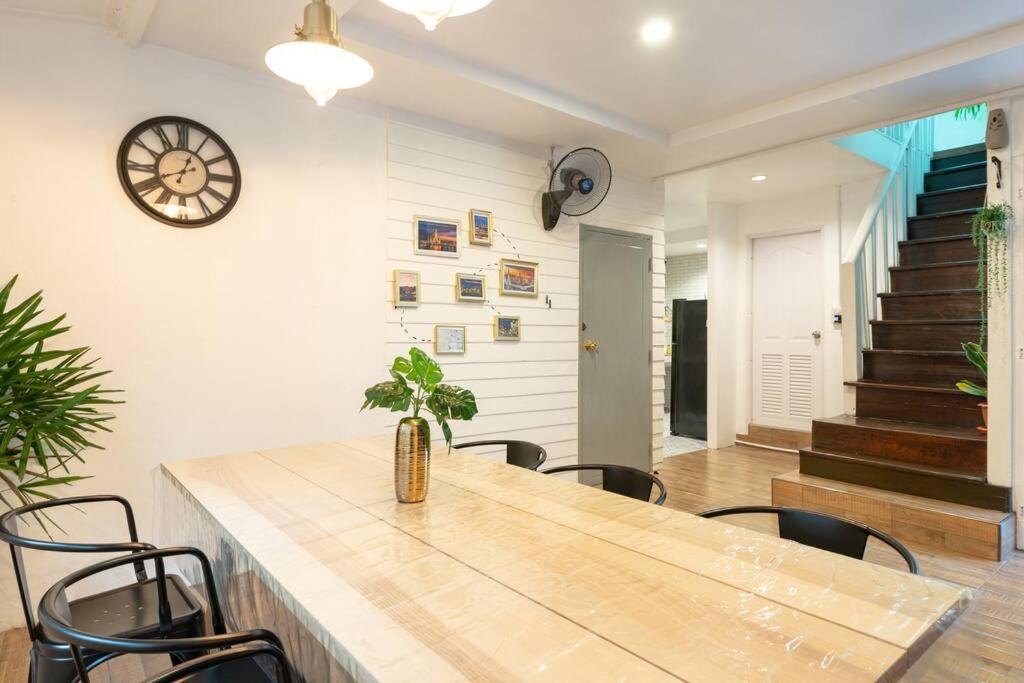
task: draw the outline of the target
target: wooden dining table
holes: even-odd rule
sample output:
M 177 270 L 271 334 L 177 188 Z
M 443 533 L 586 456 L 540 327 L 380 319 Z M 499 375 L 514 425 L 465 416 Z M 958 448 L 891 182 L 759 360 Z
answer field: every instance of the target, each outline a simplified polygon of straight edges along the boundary
M 573 481 L 511 466 L 479 454 L 434 447 L 428 499 L 422 504 L 400 504 L 394 499 L 392 438 L 368 438 L 167 463 L 161 467 L 163 543 L 198 540 L 228 574 L 244 571 L 274 607 L 247 610 L 248 592 L 228 601 L 236 627 L 293 621 L 307 643 L 289 646 L 289 654 L 305 680 L 406 681 L 566 681 L 891 680 L 899 677 L 969 603 L 969 589 L 811 548 L 770 535 L 602 491 Z M 328 656 L 331 674 L 305 665 L 315 647 Z

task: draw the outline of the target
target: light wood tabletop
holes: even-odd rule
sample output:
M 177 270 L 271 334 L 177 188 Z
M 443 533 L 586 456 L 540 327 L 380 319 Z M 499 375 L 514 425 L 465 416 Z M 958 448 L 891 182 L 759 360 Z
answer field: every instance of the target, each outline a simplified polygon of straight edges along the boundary
M 184 461 L 163 465 L 164 477 L 250 568 L 355 680 L 406 681 L 562 681 L 885 680 L 898 678 L 965 607 L 971 595 L 966 588 L 817 550 L 747 529 L 626 498 L 461 451 L 434 450 L 429 497 L 423 505 L 401 505 L 394 500 L 391 439 L 378 438 Z

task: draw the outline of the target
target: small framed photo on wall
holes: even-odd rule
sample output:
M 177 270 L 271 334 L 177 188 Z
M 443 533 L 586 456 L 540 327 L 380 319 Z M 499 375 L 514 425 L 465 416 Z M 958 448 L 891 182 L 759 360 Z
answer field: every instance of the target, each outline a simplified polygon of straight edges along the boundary
M 518 341 L 521 339 L 520 334 L 520 318 L 516 316 L 497 315 L 494 319 L 494 341 Z
M 475 274 L 457 273 L 455 285 L 456 291 L 456 298 L 458 301 L 475 302 L 486 302 L 486 279 L 484 275 L 480 274 Z
M 506 259 L 501 259 L 500 264 L 500 291 L 501 295 L 539 297 L 539 265 L 534 262 Z
M 415 216 L 414 221 L 414 253 L 419 255 L 440 256 L 458 258 L 459 254 L 459 236 L 460 222 L 445 219 L 420 216 Z
M 470 243 L 476 245 L 491 246 L 493 243 L 493 228 L 492 224 L 493 220 L 492 213 L 487 211 L 472 209 L 469 213 L 469 239 Z
M 440 355 L 454 355 L 465 354 L 466 350 L 466 327 L 457 325 L 435 325 L 434 346 L 435 354 Z
M 420 302 L 420 277 L 419 272 L 406 270 L 394 270 L 394 304 L 396 308 L 414 308 L 419 306 Z

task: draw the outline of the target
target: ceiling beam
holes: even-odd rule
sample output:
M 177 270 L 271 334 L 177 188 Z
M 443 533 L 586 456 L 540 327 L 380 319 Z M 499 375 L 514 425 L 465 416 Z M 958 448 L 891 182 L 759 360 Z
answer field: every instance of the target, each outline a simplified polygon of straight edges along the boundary
M 846 98 L 972 61 L 1024 44 L 1024 21 L 979 35 L 901 60 L 785 98 L 703 124 L 676 131 L 671 136 L 671 145 L 678 145 L 718 135 Z
M 125 45 L 133 48 L 138 47 L 141 42 L 157 4 L 158 0 L 106 0 L 103 18 L 104 22 Z
M 356 18 L 344 21 L 343 33 L 349 40 L 433 67 L 448 73 L 506 93 L 622 134 L 667 146 L 670 139 L 669 132 L 614 113 L 530 81 L 483 66 L 436 47 L 397 34 L 374 24 Z

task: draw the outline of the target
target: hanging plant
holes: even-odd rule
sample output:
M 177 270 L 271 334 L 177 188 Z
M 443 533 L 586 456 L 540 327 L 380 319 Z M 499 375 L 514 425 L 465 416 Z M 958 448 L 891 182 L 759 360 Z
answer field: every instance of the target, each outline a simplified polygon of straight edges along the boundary
M 978 252 L 978 277 L 977 288 L 980 294 L 980 342 L 984 343 L 987 331 L 987 313 L 991 295 L 999 296 L 1006 293 L 1008 286 L 1007 226 L 1013 215 L 1013 207 L 1005 203 L 988 205 L 976 212 L 972 218 L 971 239 Z

